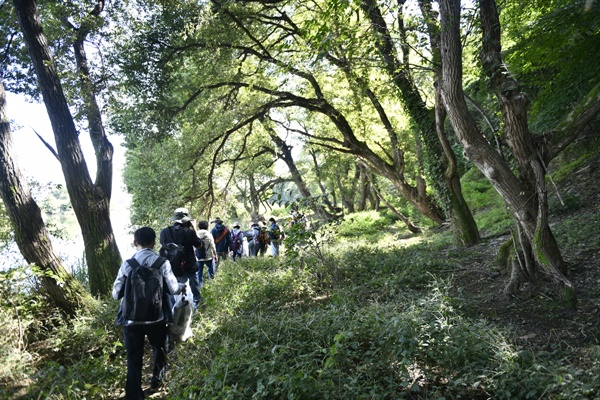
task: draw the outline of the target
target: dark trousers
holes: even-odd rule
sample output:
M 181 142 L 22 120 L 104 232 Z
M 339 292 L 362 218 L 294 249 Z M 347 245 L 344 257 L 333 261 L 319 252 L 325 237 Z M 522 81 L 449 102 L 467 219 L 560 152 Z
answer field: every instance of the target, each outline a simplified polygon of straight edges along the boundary
M 166 360 L 165 344 L 167 333 L 167 325 L 163 323 L 158 324 L 144 325 L 133 325 L 124 327 L 124 341 L 127 357 L 126 399 L 144 399 L 144 394 L 142 390 L 142 373 L 145 336 L 148 336 L 148 340 L 152 348 L 154 362 L 153 375 L 151 381 L 153 385 L 157 385 L 161 383 L 164 377 L 167 365 Z
M 198 278 L 200 283 L 200 287 L 204 286 L 203 285 L 204 280 L 203 276 L 204 266 L 208 267 L 207 268 L 208 274 L 208 278 L 210 279 L 214 279 L 215 275 L 214 266 L 214 262 L 213 258 L 208 260 L 200 260 L 197 262 L 198 268 Z

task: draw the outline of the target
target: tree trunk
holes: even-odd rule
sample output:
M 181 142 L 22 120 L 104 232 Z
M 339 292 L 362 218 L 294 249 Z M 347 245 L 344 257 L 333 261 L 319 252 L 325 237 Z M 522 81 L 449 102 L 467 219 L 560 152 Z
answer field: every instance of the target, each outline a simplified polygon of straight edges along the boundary
M 25 41 L 37 75 L 39 88 L 43 96 L 54 133 L 58 154 L 72 205 L 82 231 L 88 268 L 89 282 L 92 294 L 109 294 L 112 288 L 112 283 L 122 260 L 116 244 L 110 219 L 110 191 L 112 170 L 99 169 L 99 173 L 104 173 L 96 186 L 92 181 L 81 148 L 77 131 L 66 100 L 39 18 L 36 2 L 32 0 L 14 0 L 15 6 Z M 96 157 L 103 164 L 112 162 L 112 146 L 106 147 L 106 140 L 96 149 Z
M 440 2 L 442 29 L 442 43 L 443 75 L 442 94 L 449 117 L 469 159 L 479 168 L 505 201 L 517 221 L 525 264 L 532 262 L 535 267 L 521 267 L 530 280 L 535 279 L 531 271 L 543 272 L 564 285 L 564 297 L 573 308 L 576 303 L 573 285 L 565 276 L 566 268 L 559 249 L 548 224 L 545 179 L 545 174 L 540 156 L 543 152 L 529 132 L 524 94 L 520 92 L 518 85 L 507 70 L 500 53 L 500 27 L 495 2 L 488 0 L 480 0 L 483 35 L 482 63 L 500 103 L 505 126 L 504 135 L 518 166 L 519 177 L 515 176 L 510 167 L 481 133 L 468 111 L 462 88 L 462 75 L 460 29 L 460 0 L 445 0 Z M 589 102 L 587 106 L 593 108 L 595 104 Z M 533 261 L 526 258 L 530 253 Z M 515 286 L 510 283 L 507 288 Z
M 317 155 L 313 149 L 309 149 L 309 153 L 313 160 L 313 166 L 317 182 L 322 194 L 322 198 L 330 214 L 336 214 L 336 208 L 329 198 L 329 194 L 324 184 L 321 176 L 321 172 L 319 167 Z
M 360 172 L 360 185 L 359 194 L 358 207 L 359 211 L 365 211 L 367 207 L 367 203 L 369 192 L 368 188 L 370 183 L 368 180 L 368 172 L 366 167 L 361 164 L 357 164 L 357 168 Z
M 469 245 L 476 244 L 480 238 L 478 230 L 471 212 L 463 196 L 459 177 L 456 170 L 456 162 L 455 157 L 447 141 L 443 127 L 444 114 L 439 112 L 439 107 L 434 114 L 428 109 L 411 77 L 408 61 L 400 62 L 396 53 L 395 47 L 385 21 L 375 1 L 371 0 L 362 0 L 363 9 L 370 19 L 372 28 L 377 36 L 377 47 L 385 62 L 386 67 L 394 83 L 401 93 L 404 109 L 418 128 L 420 137 L 424 145 L 425 154 L 425 167 L 444 208 L 451 218 L 455 242 L 460 244 Z M 420 2 L 428 23 L 434 59 L 439 51 L 438 42 L 439 32 L 431 22 L 431 13 L 427 11 L 427 6 L 431 7 L 430 2 Z M 419 177 L 418 191 L 425 192 L 425 181 Z M 400 24 L 401 35 L 405 35 L 403 23 Z M 404 56 L 407 59 L 407 47 L 403 46 Z
M 413 233 L 421 233 L 421 229 L 413 225 L 407 217 L 398 210 L 391 204 L 385 199 L 383 195 L 374 182 L 370 182 L 373 188 L 378 197 L 388 208 L 391 211 L 402 220 L 405 224 L 408 230 Z
M 435 130 L 443 155 L 439 155 L 443 169 L 443 175 L 448 192 L 446 200 L 449 204 L 448 209 L 451 221 L 451 226 L 455 233 L 453 237 L 456 244 L 465 246 L 475 244 L 480 241 L 480 234 L 474 218 L 462 193 L 462 189 L 457 169 L 457 161 L 444 128 L 444 123 L 446 119 L 446 112 L 441 93 L 441 82 L 442 76 L 440 46 L 440 33 L 439 24 L 435 13 L 432 8 L 431 0 L 419 0 L 419 4 L 428 29 L 432 51 L 432 61 L 435 77 L 434 87 L 435 91 L 435 104 L 434 108 L 435 122 Z
M 342 208 L 346 210 L 346 213 L 350 214 L 355 212 L 354 202 L 355 192 L 355 184 L 350 189 L 344 186 L 343 182 L 347 182 L 349 179 L 350 167 L 347 163 L 346 165 L 341 165 L 336 171 L 336 182 L 340 195 L 340 199 L 342 204 Z
M 285 141 L 278 137 L 276 133 L 271 131 L 268 127 L 270 133 L 270 137 L 279 149 L 281 153 L 279 156 L 286 164 L 290 172 L 292 179 L 296 185 L 301 195 L 305 199 L 310 199 L 310 206 L 317 218 L 323 221 L 327 221 L 335 218 L 335 216 L 329 213 L 319 202 L 315 201 L 302 177 L 301 173 L 298 170 L 292 157 L 290 148 Z
M 15 240 L 26 262 L 37 265 L 41 270 L 40 278 L 43 290 L 50 300 L 60 309 L 68 315 L 74 315 L 84 300 L 90 300 L 89 296 L 82 285 L 68 272 L 64 268 L 59 258 L 54 253 L 48 233 L 45 227 L 40 209 L 27 188 L 23 186 L 21 173 L 13 157 L 12 141 L 8 119 L 6 113 L 6 99 L 3 85 L 0 80 L 0 192 L 14 230 Z
M 427 190 L 425 182 L 421 177 L 417 177 L 416 187 L 411 185 L 405 180 L 404 174 L 403 161 L 399 164 L 391 164 L 383 159 L 368 147 L 365 142 L 359 141 L 354 134 L 350 124 L 342 113 L 325 101 L 323 101 L 318 110 L 327 116 L 344 136 L 344 144 L 349 149 L 348 152 L 357 156 L 373 171 L 389 179 L 400 194 L 404 197 L 422 214 L 436 223 L 442 223 L 444 220 L 443 212 Z

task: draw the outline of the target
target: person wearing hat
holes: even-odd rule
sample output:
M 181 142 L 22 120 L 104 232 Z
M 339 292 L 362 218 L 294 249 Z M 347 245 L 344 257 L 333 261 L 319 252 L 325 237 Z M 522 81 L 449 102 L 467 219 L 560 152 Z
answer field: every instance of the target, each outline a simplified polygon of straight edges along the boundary
M 176 208 L 171 219 L 172 225 L 161 230 L 160 235 L 160 242 L 163 247 L 170 243 L 174 243 L 182 247 L 182 261 L 181 265 L 172 265 L 173 272 L 177 279 L 181 283 L 185 283 L 189 281 L 191 290 L 193 295 L 194 307 L 197 307 L 201 300 L 200 285 L 197 274 L 198 268 L 194 252 L 194 248 L 200 246 L 201 242 L 196 233 L 188 209 L 184 208 Z
M 231 234 L 232 248 L 231 246 L 233 262 L 237 258 L 241 258 L 243 253 L 243 237 L 244 239 L 243 233 L 240 228 L 240 222 L 234 222 L 233 227 Z
M 283 237 L 283 233 L 276 221 L 272 216 L 269 220 L 270 224 L 269 229 L 269 236 L 272 255 L 274 257 L 279 256 L 279 249 L 281 240 Z
M 230 231 L 223 223 L 221 219 L 217 217 L 212 222 L 216 224 L 211 231 L 211 233 L 214 239 L 218 257 L 218 260 L 215 266 L 215 272 L 217 274 L 218 266 L 222 260 L 226 260 L 230 249 L 232 248 L 232 241 Z
M 267 230 L 262 221 L 258 221 L 253 228 L 253 240 L 255 244 L 254 249 L 254 256 L 264 255 L 269 241 L 269 238 Z

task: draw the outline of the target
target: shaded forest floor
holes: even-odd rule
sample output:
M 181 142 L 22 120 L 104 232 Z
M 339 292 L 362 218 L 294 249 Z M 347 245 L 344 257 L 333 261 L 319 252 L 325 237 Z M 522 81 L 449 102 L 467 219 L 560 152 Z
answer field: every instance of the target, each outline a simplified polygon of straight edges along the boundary
M 577 310 L 568 309 L 561 297 L 560 288 L 551 282 L 542 281 L 537 288 L 525 283 L 515 296 L 509 297 L 503 293 L 507 280 L 508 271 L 501 271 L 496 260 L 499 248 L 510 237 L 509 233 L 484 238 L 480 244 L 460 252 L 460 265 L 458 269 L 451 271 L 453 294 L 464 299 L 461 303 L 462 313 L 469 318 L 486 320 L 497 327 L 511 331 L 516 345 L 521 349 L 537 354 L 548 354 L 558 350 L 563 354 L 570 354 L 569 364 L 585 370 L 590 361 L 589 352 L 600 344 L 600 238 L 598 234 L 600 205 L 600 155 L 574 170 L 567 183 L 557 184 L 558 190 L 550 194 L 551 201 L 557 204 L 556 192 L 560 194 L 566 203 L 571 199 L 579 199 L 576 206 L 567 207 L 554 213 L 551 217 L 553 228 L 560 237 L 570 237 L 569 241 L 561 244 L 561 249 L 569 270 L 569 277 L 575 286 L 578 303 Z M 149 396 L 154 399 L 169 399 L 169 390 L 162 390 Z M 591 228 L 586 232 L 586 220 Z M 440 257 L 452 257 L 452 255 L 440 254 Z M 454 248 L 442 252 L 455 252 Z M 573 229 L 573 235 L 569 234 L 569 229 Z
M 509 272 L 502 271 L 497 260 L 498 251 L 511 234 L 485 235 L 489 225 L 482 228 L 484 238 L 479 245 L 466 248 L 451 246 L 450 234 L 446 231 L 428 241 L 426 235 L 416 238 L 397 225 L 379 242 L 380 224 L 345 221 L 345 230 L 355 234 L 357 226 L 372 227 L 375 233 L 356 242 L 356 249 L 324 256 L 322 261 L 311 258 L 311 268 L 288 267 L 288 258 L 249 259 L 226 266 L 204 291 L 205 301 L 194 319 L 195 338 L 178 346 L 169 358 L 170 366 L 165 386 L 150 394 L 151 348 L 146 346 L 143 387 L 151 399 L 206 398 L 256 398 L 256 389 L 266 375 L 283 377 L 270 383 L 262 398 L 285 398 L 281 389 L 300 398 L 375 398 L 372 393 L 392 393 L 387 398 L 516 398 L 589 399 L 600 393 L 597 377 L 600 366 L 600 156 L 597 147 L 585 145 L 594 155 L 568 157 L 573 161 L 563 176 L 556 174 L 556 191 L 550 187 L 550 219 L 577 293 L 577 310 L 566 308 L 558 285 L 543 280 L 537 287 L 525 283 L 514 297 L 503 294 Z M 27 355 L 31 360 L 15 372 L 9 387 L 0 387 L 0 398 L 31 399 L 123 398 L 126 369 L 121 330 L 114 325 L 117 302 L 97 303 L 97 310 L 68 325 L 57 324 L 52 336 L 30 341 L 27 350 L 16 354 Z M 428 285 L 432 276 L 450 297 L 438 300 Z M 449 325 L 438 325 L 441 306 L 449 314 Z M 404 376 L 398 366 L 405 357 L 411 363 Z M 331 375 L 341 382 L 354 382 L 347 387 L 332 384 Z M 498 352 L 506 339 L 511 351 Z M 451 332 L 452 341 L 437 340 Z M 300 374 L 311 379 L 290 380 Z M 485 208 L 494 202 L 485 196 Z M 407 239 L 399 247 L 398 237 Z M 411 239 L 425 239 L 415 245 Z M 406 373 L 412 380 L 403 383 Z M 23 356 L 14 366 L 22 366 Z
M 596 156 L 570 174 L 569 182 L 558 185 L 558 191 L 550 193 L 549 201 L 558 204 L 557 193 L 570 199 L 578 198 L 578 205 L 575 210 L 551 215 L 552 229 L 569 238 L 567 243 L 560 242 L 562 253 L 569 270 L 569 278 L 575 285 L 578 302 L 576 311 L 567 308 L 561 297 L 560 288 L 551 282 L 543 281 L 536 288 L 529 284 L 522 285 L 517 295 L 509 297 L 502 292 L 507 282 L 507 271 L 501 272 L 496 259 L 499 247 L 510 238 L 509 234 L 483 239 L 481 244 L 473 247 L 469 257 L 463 260 L 463 268 L 454 274 L 455 291 L 465 298 L 468 309 L 464 310 L 469 316 L 483 318 L 499 326 L 509 328 L 515 333 L 516 344 L 530 350 L 551 351 L 557 346 L 574 351 L 574 364 L 577 364 L 577 353 L 600 343 L 600 234 L 597 227 L 600 209 L 600 157 Z

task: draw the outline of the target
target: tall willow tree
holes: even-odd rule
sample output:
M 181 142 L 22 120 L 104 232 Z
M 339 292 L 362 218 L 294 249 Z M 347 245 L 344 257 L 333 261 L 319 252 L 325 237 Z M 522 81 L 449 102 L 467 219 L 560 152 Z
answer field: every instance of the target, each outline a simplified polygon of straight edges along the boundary
M 503 198 L 516 220 L 520 249 L 513 264 L 512 278 L 505 290 L 509 293 L 515 291 L 522 280 L 537 281 L 541 275 L 546 275 L 563 284 L 565 297 L 570 304 L 574 305 L 576 301 L 573 284 L 566 275 L 567 269 L 549 224 L 546 181 L 548 164 L 561 151 L 565 149 L 600 112 L 600 81 L 595 76 L 595 83 L 587 93 L 582 93 L 571 110 L 565 114 L 552 130 L 535 134 L 530 130 L 526 96 L 515 77 L 511 73 L 503 59 L 501 43 L 501 25 L 497 6 L 494 0 L 483 0 L 479 2 L 482 33 L 481 42 L 481 63 L 488 80 L 489 88 L 497 99 L 501 113 L 503 125 L 501 134 L 516 165 L 515 171 L 485 138 L 468 110 L 462 86 L 463 74 L 460 24 L 461 10 L 460 0 L 444 0 L 440 2 L 442 30 L 441 39 L 443 76 L 441 93 L 451 122 L 468 158 L 477 166 Z
M 104 2 L 98 2 L 88 16 L 91 20 L 85 20 L 78 28 L 69 21 L 69 28 L 75 31 L 74 51 L 83 100 L 82 112 L 86 115 L 89 123 L 89 132 L 95 149 L 97 172 L 95 182 L 90 176 L 79 139 L 79 133 L 69 107 L 58 68 L 52 54 L 47 37 L 44 32 L 36 0 L 14 0 L 14 5 L 21 30 L 37 80 L 39 91 L 43 97 L 53 130 L 56 144 L 56 156 L 60 162 L 73 208 L 78 220 L 84 241 L 90 287 L 92 294 L 108 294 L 121 261 L 121 257 L 116 243 L 110 219 L 110 200 L 112 192 L 112 166 L 113 148 L 104 131 L 92 81 L 89 73 L 88 62 L 83 45 L 85 38 L 89 32 L 89 25 L 102 9 Z
M 3 84 L 0 79 L 0 195 L 6 208 L 14 233 L 14 239 L 26 261 L 39 267 L 41 271 L 40 280 L 44 293 L 52 303 L 68 315 L 74 315 L 85 300 L 90 300 L 84 288 L 71 274 L 66 271 L 61 262 L 54 252 L 42 216 L 42 212 L 24 184 L 18 164 L 14 157 L 10 127 L 6 112 L 6 98 Z

